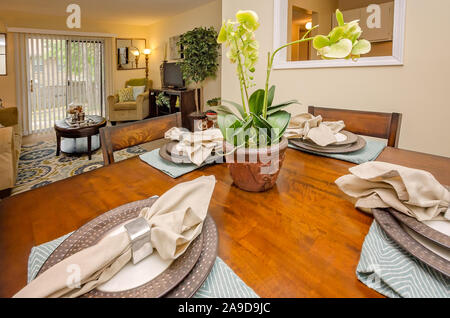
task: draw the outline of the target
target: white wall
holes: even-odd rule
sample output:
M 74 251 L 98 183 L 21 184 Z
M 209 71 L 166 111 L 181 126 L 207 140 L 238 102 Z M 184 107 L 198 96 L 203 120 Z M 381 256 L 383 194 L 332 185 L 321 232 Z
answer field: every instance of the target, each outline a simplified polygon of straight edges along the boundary
M 296 98 L 303 103 L 302 109 L 306 112 L 308 105 L 386 112 L 398 112 L 403 114 L 403 119 L 400 137 L 400 148 L 446 156 L 450 156 L 450 61 L 449 57 L 450 45 L 448 40 L 450 0 L 407 0 L 405 52 L 404 66 L 384 67 L 369 67 L 314 69 L 274 70 L 270 83 L 277 85 L 276 102 Z M 260 60 L 257 67 L 257 87 L 262 88 L 264 84 L 266 63 L 266 52 L 272 49 L 273 27 L 273 0 L 226 0 L 222 2 L 223 19 L 233 18 L 238 9 L 251 9 L 259 14 L 261 26 L 257 33 L 257 38 L 260 42 Z M 224 50 L 222 56 L 223 69 L 222 76 L 222 94 L 223 98 L 239 101 L 239 84 L 235 74 L 235 66 L 229 63 Z
M 150 48 L 152 49 L 152 54 L 149 61 L 150 65 L 150 77 L 153 81 L 155 87 L 161 87 L 159 67 L 164 59 L 164 47 L 170 37 L 182 34 L 197 27 L 207 27 L 214 26 L 218 32 L 222 24 L 222 0 L 216 0 L 207 4 L 183 13 L 161 21 L 150 26 L 149 29 Z M 221 96 L 221 78 L 219 69 L 216 79 L 209 79 L 204 82 L 204 102 L 212 98 Z

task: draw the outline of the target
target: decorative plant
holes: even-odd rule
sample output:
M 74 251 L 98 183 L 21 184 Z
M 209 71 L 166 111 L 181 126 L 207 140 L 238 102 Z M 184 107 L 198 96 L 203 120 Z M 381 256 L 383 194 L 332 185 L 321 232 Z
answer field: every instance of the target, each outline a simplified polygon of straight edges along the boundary
M 220 97 L 216 97 L 211 99 L 206 102 L 208 106 L 212 107 L 213 106 L 218 106 L 221 101 L 221 98 Z
M 259 45 L 255 38 L 255 32 L 259 26 L 259 19 L 256 13 L 252 11 L 238 11 L 236 15 L 236 21 L 229 20 L 224 22 L 217 39 L 218 43 L 224 43 L 229 49 L 227 56 L 233 64 L 237 64 L 237 74 L 240 83 L 241 97 L 241 104 L 223 100 L 224 105 L 217 106 L 219 127 L 222 131 L 224 137 L 227 141 L 235 146 L 260 147 L 278 143 L 282 137 L 290 121 L 290 114 L 282 109 L 299 101 L 293 100 L 274 105 L 275 85 L 269 88 L 269 84 L 274 58 L 279 51 L 291 45 L 309 41 L 313 41 L 313 45 L 322 59 L 351 59 L 355 60 L 363 54 L 367 54 L 371 49 L 370 42 L 360 39 L 362 33 L 358 20 L 347 23 L 344 22 L 343 14 L 337 9 L 336 14 L 338 25 L 327 36 L 321 35 L 309 37 L 310 33 L 319 26 L 314 27 L 305 34 L 302 39 L 283 45 L 272 53 L 268 52 L 266 81 L 264 89 L 258 89 L 249 96 L 249 89 L 253 86 L 255 67 L 259 56 L 258 51 Z
M 203 97 L 203 89 L 202 82 L 211 77 L 215 77 L 219 66 L 218 62 L 219 50 L 220 44 L 216 41 L 217 37 L 217 33 L 214 27 L 206 28 L 202 27 L 198 27 L 181 35 L 180 39 L 177 45 L 183 48 L 184 60 L 178 63 L 184 76 L 183 77 L 187 84 L 191 83 L 195 83 L 198 88 L 200 85 L 201 95 Z M 197 113 L 201 111 L 200 107 L 196 103 Z
M 170 107 L 170 100 L 168 96 L 167 96 L 162 92 L 158 94 L 156 98 L 156 105 L 159 107 Z

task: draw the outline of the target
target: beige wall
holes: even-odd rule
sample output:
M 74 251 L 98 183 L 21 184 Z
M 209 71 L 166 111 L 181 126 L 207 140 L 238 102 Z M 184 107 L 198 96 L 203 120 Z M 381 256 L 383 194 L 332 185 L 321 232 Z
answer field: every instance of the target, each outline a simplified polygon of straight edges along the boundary
M 196 27 L 207 27 L 214 26 L 219 32 L 222 22 L 222 16 L 221 12 L 222 4 L 222 0 L 215 0 L 215 1 L 194 9 L 161 21 L 150 26 L 149 29 L 150 47 L 152 50 L 152 54 L 150 58 L 150 77 L 154 82 L 154 86 L 161 87 L 160 74 L 160 66 L 164 58 L 164 46 L 168 44 L 169 37 L 176 36 L 191 30 Z M 204 102 L 212 98 L 221 96 L 221 78 L 219 69 L 216 79 L 209 79 L 204 82 Z
M 444 40 L 447 36 L 446 30 L 450 29 L 450 20 L 447 15 L 450 10 L 450 0 L 408 0 L 407 8 L 404 66 L 310 69 L 275 70 L 270 81 L 277 86 L 276 101 L 282 101 L 296 98 L 303 103 L 302 109 L 307 112 L 307 106 L 311 105 L 385 112 L 399 112 L 403 114 L 403 120 L 400 137 L 400 148 L 446 156 L 450 156 L 450 98 L 448 97 L 450 72 L 449 44 Z M 256 33 L 261 45 L 261 56 L 265 56 L 267 51 L 272 50 L 273 28 L 273 0 L 227 0 L 222 3 L 223 19 L 233 18 L 238 9 L 251 9 L 258 13 L 262 27 Z M 239 84 L 235 75 L 235 65 L 231 66 L 225 56 L 223 51 L 222 94 L 223 98 L 239 101 Z M 257 87 L 263 87 L 265 78 L 265 59 L 261 58 L 257 67 Z
M 4 11 L 0 11 L 0 32 L 6 32 L 6 27 L 14 27 L 40 29 L 74 31 L 67 28 L 66 23 L 66 16 L 54 16 L 36 15 L 19 12 Z M 119 37 L 134 38 L 147 38 L 148 34 L 148 27 L 142 26 L 135 26 L 82 20 L 81 29 L 76 29 L 77 32 L 90 32 L 115 34 Z M 15 75 L 14 52 L 13 50 L 14 42 L 12 33 L 8 33 L 8 53 L 7 58 L 8 76 L 0 76 L 0 98 L 2 98 L 7 106 L 16 106 Z M 114 64 L 113 78 L 114 91 L 124 86 L 125 81 L 131 78 L 138 78 L 145 77 L 145 70 L 137 70 L 117 71 Z M 115 46 L 115 39 L 112 44 Z
M 16 104 L 15 89 L 15 83 L 14 60 L 14 54 L 13 47 L 14 43 L 12 34 L 7 34 L 7 76 L 0 76 L 0 97 L 3 101 L 3 105 L 7 107 L 11 107 Z M 0 19 L 0 33 L 6 33 L 6 28 L 4 22 L 3 24 Z

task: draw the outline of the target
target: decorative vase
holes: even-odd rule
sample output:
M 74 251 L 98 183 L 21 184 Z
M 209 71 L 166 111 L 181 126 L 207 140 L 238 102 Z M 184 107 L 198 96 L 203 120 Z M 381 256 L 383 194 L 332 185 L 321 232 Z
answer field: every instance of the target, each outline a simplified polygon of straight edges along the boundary
M 288 144 L 287 138 L 283 137 L 279 144 L 263 148 L 240 148 L 235 151 L 230 153 L 234 148 L 234 146 L 225 141 L 226 160 L 230 173 L 235 185 L 241 189 L 250 192 L 261 192 L 269 190 L 275 185 L 285 157 L 285 154 Z

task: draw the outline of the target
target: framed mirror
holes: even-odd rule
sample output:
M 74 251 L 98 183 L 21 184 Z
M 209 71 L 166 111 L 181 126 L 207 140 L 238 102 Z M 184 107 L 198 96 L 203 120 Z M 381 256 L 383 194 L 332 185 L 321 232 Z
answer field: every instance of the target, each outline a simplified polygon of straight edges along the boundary
M 0 76 L 4 76 L 7 75 L 7 70 L 6 55 L 7 51 L 6 44 L 6 34 L 0 34 Z
M 372 49 L 370 53 L 359 59 L 357 63 L 350 60 L 322 60 L 313 47 L 311 41 L 304 43 L 293 45 L 279 52 L 275 59 L 273 68 L 278 69 L 305 68 L 340 67 L 380 66 L 387 65 L 403 65 L 404 36 L 406 8 L 406 0 L 274 0 L 274 50 L 285 44 L 301 39 L 303 35 L 316 25 L 320 26 L 311 32 L 311 37 L 320 34 L 327 35 L 337 24 L 335 16 L 336 8 L 343 12 L 345 22 L 359 20 L 363 32 L 361 38 L 371 41 Z
M 143 52 L 146 47 L 146 39 L 138 39 L 116 38 L 117 58 L 117 70 L 126 70 L 145 69 L 145 57 Z

